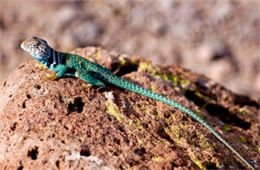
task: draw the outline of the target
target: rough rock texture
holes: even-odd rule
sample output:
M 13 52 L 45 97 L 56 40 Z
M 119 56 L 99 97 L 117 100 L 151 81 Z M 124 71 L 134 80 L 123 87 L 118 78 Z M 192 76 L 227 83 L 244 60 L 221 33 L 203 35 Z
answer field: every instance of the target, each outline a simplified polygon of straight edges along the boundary
M 246 169 L 245 165 L 206 129 L 184 113 L 169 106 L 140 95 L 109 85 L 102 89 L 97 89 L 78 79 L 69 77 L 62 78 L 54 81 L 44 79 L 45 74 L 51 71 L 35 67 L 36 61 L 32 60 L 23 64 L 0 85 L 0 169 L 130 169 L 181 169 L 218 168 L 222 169 L 239 168 Z M 77 49 L 73 52 L 97 62 L 111 69 L 118 75 L 177 101 L 195 111 L 220 133 L 229 143 L 257 168 L 260 163 L 258 128 L 259 130 L 259 110 L 258 103 L 250 98 L 233 94 L 228 90 L 204 76 L 192 73 L 188 70 L 175 66 L 164 67 L 152 65 L 149 61 L 136 57 L 130 58 L 126 55 L 120 55 L 114 52 L 108 52 L 99 48 L 90 47 L 82 49 Z
M 17 67 L 30 57 L 19 48 L 22 40 L 34 35 L 45 39 L 56 49 L 63 51 L 68 51 L 77 47 L 94 46 L 101 46 L 107 49 L 111 49 L 132 55 L 138 54 L 158 64 L 168 63 L 181 65 L 196 72 L 204 74 L 239 94 L 260 96 L 260 53 L 259 49 L 260 43 L 260 23 L 259 0 L 141 0 L 87 0 L 83 1 L 75 0 L 46 0 L 31 1 L 19 0 L 0 0 L 0 81 L 4 80 Z

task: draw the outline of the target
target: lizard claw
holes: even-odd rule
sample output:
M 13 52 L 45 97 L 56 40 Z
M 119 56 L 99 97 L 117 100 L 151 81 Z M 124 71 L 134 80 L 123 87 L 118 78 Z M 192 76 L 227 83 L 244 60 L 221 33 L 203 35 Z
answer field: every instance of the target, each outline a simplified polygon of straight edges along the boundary
M 105 86 L 100 86 L 97 88 L 97 92 L 100 92 L 105 89 Z
M 81 85 L 88 90 L 88 97 L 89 95 L 91 91 L 90 91 L 93 86 L 94 85 L 90 84 L 85 83 Z
M 44 78 L 47 80 L 54 80 L 58 78 L 58 76 L 56 75 L 50 74 L 46 74 Z
M 102 86 L 95 88 L 96 87 L 92 84 L 83 84 L 82 86 L 87 89 L 88 89 L 88 93 L 90 93 L 90 90 L 94 89 L 92 88 L 96 89 L 97 92 L 101 92 L 99 91 L 105 88 L 105 86 Z
M 87 83 L 82 84 L 82 86 L 86 88 L 87 88 L 87 89 L 92 87 L 94 85 Z
M 37 64 L 36 62 L 35 67 L 42 69 L 47 69 L 47 68 L 44 64 L 38 63 Z

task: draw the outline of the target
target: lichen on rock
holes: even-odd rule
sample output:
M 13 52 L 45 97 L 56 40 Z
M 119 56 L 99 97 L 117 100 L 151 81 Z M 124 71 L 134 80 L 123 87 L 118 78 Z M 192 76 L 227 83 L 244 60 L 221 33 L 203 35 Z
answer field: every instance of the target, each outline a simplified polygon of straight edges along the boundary
M 247 168 L 232 153 L 205 128 L 184 113 L 165 104 L 108 84 L 104 89 L 98 89 L 76 78 L 66 77 L 56 80 L 48 80 L 44 79 L 45 74 L 52 72 L 46 69 L 35 67 L 36 61 L 31 60 L 24 63 L 6 80 L 0 84 L 0 169 L 35 169 L 40 167 L 44 169 L 140 169 L 165 169 L 184 168 L 188 169 L 209 168 L 229 169 L 234 168 Z M 126 55 L 119 55 L 100 48 L 88 47 L 81 49 L 77 49 L 72 52 L 96 62 L 110 69 L 119 76 L 172 99 L 184 105 L 193 110 L 213 127 L 240 153 L 254 165 L 260 164 L 260 159 L 257 132 L 259 125 L 258 117 L 259 107 L 257 102 L 247 97 L 237 95 L 228 90 L 204 76 L 196 74 L 177 66 L 157 66 L 139 57 L 130 57 Z

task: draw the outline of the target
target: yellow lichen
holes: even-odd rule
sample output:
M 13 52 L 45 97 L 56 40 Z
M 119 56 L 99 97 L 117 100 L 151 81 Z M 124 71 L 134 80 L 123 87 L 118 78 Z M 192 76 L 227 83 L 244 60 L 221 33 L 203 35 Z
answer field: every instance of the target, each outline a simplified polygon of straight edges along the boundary
M 156 92 L 156 88 L 157 88 L 155 83 L 152 82 L 151 85 L 151 91 Z
M 155 112 L 155 116 L 156 116 L 160 118 L 162 117 L 162 114 L 161 114 L 157 112 Z
M 159 156 L 157 157 L 152 157 L 152 161 L 156 162 L 160 162 L 166 159 L 162 158 L 164 157 Z
M 196 109 L 195 114 L 201 118 L 202 119 L 204 119 L 204 115 L 198 110 L 197 111 Z
M 244 136 L 240 136 L 240 138 L 241 142 L 246 143 L 247 141 L 245 137 Z
M 164 80 L 169 81 L 170 81 L 175 85 L 188 86 L 191 82 L 188 80 L 181 77 L 176 76 L 171 74 L 158 74 L 159 77 Z
M 98 59 L 102 57 L 102 56 L 97 50 L 95 54 L 96 55 L 96 59 Z
M 239 112 L 245 116 L 247 115 L 247 111 L 245 111 L 242 107 L 241 109 L 240 107 Z
M 260 147 L 258 146 L 253 146 L 253 149 L 260 154 Z
M 226 131 L 230 131 L 231 129 L 232 128 L 228 125 L 224 125 L 223 127 L 222 125 L 222 130 Z
M 108 113 L 115 117 L 118 121 L 121 121 L 121 118 L 119 110 L 117 105 L 115 103 L 114 104 L 112 100 L 107 100 L 105 103 L 105 104 L 107 108 Z
M 156 73 L 157 72 L 155 67 L 153 67 L 153 65 L 151 63 L 147 62 L 143 62 L 139 63 L 139 69 L 141 69 L 141 71 L 147 70 L 148 71 L 152 74 L 155 75 Z
M 126 64 L 126 59 L 122 57 L 120 59 L 120 64 L 119 62 L 120 66 L 122 66 Z
M 193 152 L 190 152 L 189 155 L 192 161 L 201 169 L 205 168 L 204 167 L 200 162 L 199 160 Z
M 179 146 L 181 146 L 182 143 L 179 139 L 179 133 L 177 131 L 173 131 L 172 129 L 172 125 L 169 130 L 169 128 L 164 128 L 164 131 L 168 134 L 171 139 L 172 140 Z

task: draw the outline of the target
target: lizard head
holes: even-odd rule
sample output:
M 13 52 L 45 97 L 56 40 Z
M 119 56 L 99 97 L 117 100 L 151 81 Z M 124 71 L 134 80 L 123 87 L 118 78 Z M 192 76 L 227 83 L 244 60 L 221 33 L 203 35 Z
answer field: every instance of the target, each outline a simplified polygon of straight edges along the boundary
M 32 37 L 25 40 L 21 43 L 21 48 L 26 51 L 31 55 L 37 60 L 41 62 L 42 61 L 47 61 L 50 56 L 51 47 L 49 46 L 45 40 L 36 37 Z

